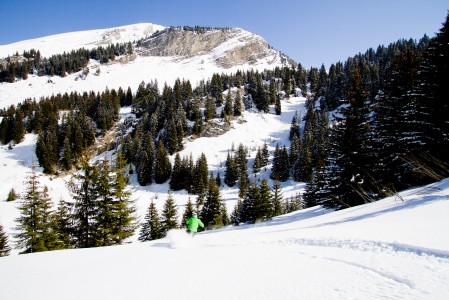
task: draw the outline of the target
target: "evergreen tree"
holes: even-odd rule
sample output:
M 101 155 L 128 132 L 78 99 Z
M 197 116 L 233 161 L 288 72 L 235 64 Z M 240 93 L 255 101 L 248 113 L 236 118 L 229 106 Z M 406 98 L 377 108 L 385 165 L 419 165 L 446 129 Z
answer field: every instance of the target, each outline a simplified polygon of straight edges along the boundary
M 261 151 L 261 167 L 263 166 L 267 166 L 269 162 L 269 155 L 268 146 L 265 142 L 264 144 Z
M 295 114 L 292 119 L 290 129 L 290 133 L 289 138 L 291 142 L 295 136 L 299 137 L 300 135 L 300 120 L 297 112 L 296 110 Z
M 255 159 L 254 160 L 253 169 L 253 173 L 255 174 L 259 172 L 261 168 L 261 152 L 259 148 L 256 153 Z
M 281 101 L 279 95 L 276 94 L 275 97 L 275 111 L 276 115 L 281 115 L 282 111 Z
M 227 159 L 225 164 L 225 168 L 224 181 L 229 187 L 233 187 L 237 181 L 238 179 L 238 168 L 236 164 L 235 159 L 232 154 L 231 155 L 228 151 Z
M 23 117 L 22 113 L 20 109 L 17 109 L 15 113 L 13 131 L 12 136 L 15 143 L 15 144 L 19 144 L 24 138 L 25 134 L 25 127 L 23 123 Z
M 131 192 L 127 188 L 127 184 L 129 180 L 127 173 L 127 163 L 123 153 L 119 150 L 116 156 L 114 169 L 112 171 L 115 173 L 112 180 L 111 185 L 113 195 L 112 212 L 113 226 L 111 232 L 111 239 L 114 244 L 122 244 L 125 240 L 133 235 L 135 230 L 137 227 L 135 214 L 136 210 L 134 203 L 130 200 Z
M 276 180 L 273 185 L 272 196 L 271 195 L 272 208 L 273 216 L 277 216 L 282 214 L 283 212 L 282 206 L 283 200 L 283 194 L 281 188 L 280 182 Z
M 206 100 L 206 108 L 204 112 L 204 117 L 206 122 L 211 119 L 215 118 L 216 112 L 216 104 L 214 99 L 208 97 Z
M 232 94 L 231 90 L 229 88 L 226 98 L 225 105 L 223 109 L 223 114 L 227 116 L 232 116 L 233 114 L 233 106 L 231 94 Z
M 343 208 L 362 204 L 372 197 L 372 177 L 369 173 L 374 167 L 375 160 L 371 155 L 370 141 L 372 140 L 369 118 L 368 101 L 369 92 L 363 84 L 360 73 L 357 68 L 353 74 L 351 80 L 351 85 L 348 91 L 349 106 L 341 108 L 340 114 L 344 117 L 336 119 L 337 125 L 333 127 L 331 139 L 333 143 L 329 155 L 329 162 L 326 166 L 323 183 L 327 183 L 320 191 L 321 200 L 320 204 L 330 207 Z
M 277 144 L 274 155 L 272 171 L 270 175 L 270 178 L 274 180 L 278 180 L 282 182 L 286 182 L 289 177 L 289 157 L 285 145 L 281 150 Z
M 220 191 L 212 175 L 209 179 L 208 189 L 206 193 L 205 198 L 204 205 L 201 212 L 201 218 L 206 228 L 218 228 L 227 225 L 228 221 L 225 204 L 222 199 Z
M 51 204 L 46 187 L 42 191 L 41 189 L 37 174 L 33 165 L 28 177 L 26 184 L 26 191 L 23 197 L 23 201 L 19 209 L 21 213 L 20 217 L 15 220 L 19 225 L 15 228 L 18 232 L 15 236 L 17 240 L 17 244 L 19 248 L 24 248 L 23 253 L 32 253 L 57 249 L 58 245 L 57 238 L 51 223 L 52 217 Z
M 244 144 L 240 144 L 237 150 L 236 158 L 235 158 L 239 173 L 239 198 L 243 198 L 246 192 L 246 190 L 248 186 L 248 182 L 247 161 L 247 151 L 243 145 Z
M 230 219 L 230 223 L 237 226 L 238 225 L 240 224 L 241 220 L 242 203 L 242 199 L 239 198 L 231 214 Z
M 154 179 L 156 183 L 160 184 L 165 182 L 170 178 L 171 172 L 171 163 L 169 159 L 168 154 L 161 140 L 159 140 L 157 148 L 156 158 L 155 162 L 154 173 Z
M 155 164 L 155 150 L 154 146 L 153 137 L 150 131 L 145 134 L 144 139 L 142 146 L 138 155 L 139 159 L 137 163 L 137 174 L 138 180 L 140 185 L 144 186 L 152 183 L 153 179 L 153 171 Z
M 271 193 L 270 188 L 266 179 L 263 179 L 260 185 L 259 190 L 259 196 L 256 200 L 255 205 L 256 216 L 257 220 L 265 220 L 272 217 L 273 215 L 273 210 L 271 200 Z
M 8 194 L 7 200 L 5 201 L 9 202 L 14 201 L 19 197 L 13 188 L 12 188 Z
M 61 249 L 67 249 L 71 248 L 74 244 L 74 229 L 73 218 L 72 214 L 73 204 L 66 202 L 61 199 L 58 206 L 57 210 L 54 215 L 55 229 L 56 233 L 61 244 Z
M 192 182 L 193 188 L 193 193 L 200 195 L 206 191 L 208 186 L 208 176 L 209 178 L 208 166 L 206 157 L 204 153 L 203 152 L 196 162 L 195 166 L 193 170 Z
M 186 225 L 186 221 L 192 216 L 194 212 L 197 213 L 193 204 L 191 201 L 190 196 L 188 200 L 188 201 L 185 207 L 184 213 L 182 217 L 181 226 L 185 226 Z
M 421 110 L 422 115 L 418 118 L 422 125 L 421 132 L 424 133 L 423 140 L 425 147 L 422 152 L 425 153 L 418 159 L 420 164 L 426 166 L 434 171 L 442 178 L 447 177 L 447 170 L 441 167 L 442 163 L 446 161 L 449 153 L 449 106 L 447 103 L 449 92 L 447 88 L 447 78 L 449 78 L 449 14 L 447 14 L 445 22 L 440 30 L 430 42 L 423 56 L 423 61 L 418 72 L 418 83 L 416 84 L 412 94 L 416 95 L 416 101 Z
M 140 232 L 138 240 L 142 242 L 147 241 L 158 239 L 162 238 L 163 236 L 162 226 L 158 212 L 154 201 L 152 201 L 148 209 L 147 213 L 145 217 L 145 222 L 142 226 Z M 157 199 L 157 197 L 154 198 Z
M 416 84 L 416 79 L 420 60 L 416 53 L 409 48 L 405 52 L 401 52 L 393 59 L 385 77 L 384 89 L 380 92 L 378 97 L 375 118 L 375 145 L 379 163 L 375 170 L 375 176 L 377 180 L 377 185 L 383 190 L 392 188 L 395 190 L 401 190 L 407 188 L 412 174 L 407 158 L 416 155 L 420 151 L 423 135 L 417 134 L 421 125 L 415 124 L 418 119 L 418 109 L 411 93 L 412 90 Z
M 4 232 L 3 227 L 0 223 L 0 257 L 8 256 L 11 250 L 11 247 L 9 246 L 8 237 L 6 233 Z
M 234 98 L 233 112 L 234 116 L 241 116 L 242 114 L 242 101 L 240 91 L 238 88 L 237 92 L 235 100 Z
M 179 153 L 176 153 L 174 163 L 173 169 L 172 171 L 169 185 L 171 190 L 175 191 L 180 190 L 184 188 L 183 182 L 182 182 L 184 179 L 183 174 L 181 157 L 180 157 Z
M 255 183 L 253 183 L 248 186 L 246 193 L 243 199 L 242 204 L 240 216 L 240 222 L 249 222 L 253 223 L 255 222 L 257 218 L 256 209 L 256 203 L 257 203 L 260 196 L 260 194 L 259 189 Z
M 284 67 L 283 74 L 283 88 L 286 94 L 286 98 L 288 99 L 290 98 L 291 90 L 291 73 L 290 68 L 286 67 Z
M 215 74 L 212 75 L 211 82 L 211 95 L 214 100 L 214 101 L 218 107 L 222 105 L 223 101 L 223 87 L 222 80 L 220 75 L 215 73 Z
M 96 183 L 98 180 L 98 169 L 94 166 L 90 166 L 84 157 L 81 162 L 82 170 L 73 176 L 69 187 L 73 198 L 75 201 L 73 218 L 74 216 L 74 226 L 75 246 L 79 248 L 86 248 L 98 246 L 96 239 L 96 231 L 98 226 L 97 219 L 98 206 L 97 202 L 98 194 Z
M 173 229 L 178 227 L 178 211 L 173 197 L 172 196 L 170 191 L 169 190 L 167 199 L 166 199 L 162 213 L 162 220 L 161 222 L 163 235 L 165 236 L 170 229 Z

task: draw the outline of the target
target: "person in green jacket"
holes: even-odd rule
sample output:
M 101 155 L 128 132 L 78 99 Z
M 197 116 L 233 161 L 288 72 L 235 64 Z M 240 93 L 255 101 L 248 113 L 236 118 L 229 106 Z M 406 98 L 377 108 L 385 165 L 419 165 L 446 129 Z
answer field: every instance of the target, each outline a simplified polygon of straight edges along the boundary
M 186 220 L 187 227 L 187 232 L 192 236 L 198 231 L 198 227 L 200 227 L 204 228 L 204 225 L 201 220 L 197 217 L 196 213 L 192 213 L 192 216 Z

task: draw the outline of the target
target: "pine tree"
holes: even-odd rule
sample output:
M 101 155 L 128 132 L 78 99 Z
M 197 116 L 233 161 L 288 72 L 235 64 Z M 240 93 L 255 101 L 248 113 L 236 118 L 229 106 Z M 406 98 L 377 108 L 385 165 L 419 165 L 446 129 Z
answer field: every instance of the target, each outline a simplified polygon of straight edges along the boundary
M 197 213 L 193 204 L 191 201 L 190 196 L 188 200 L 188 201 L 185 207 L 184 213 L 182 217 L 181 226 L 182 226 L 186 225 L 186 221 L 192 216 L 194 212 Z
M 339 208 L 349 207 L 365 203 L 371 197 L 371 191 L 372 177 L 369 173 L 374 167 L 375 160 L 371 155 L 370 141 L 372 140 L 369 118 L 368 101 L 369 92 L 363 84 L 362 77 L 359 70 L 357 68 L 352 76 L 348 92 L 349 106 L 341 108 L 342 118 L 337 118 L 337 125 L 333 127 L 331 139 L 333 144 L 329 152 L 329 162 L 326 166 L 324 175 L 326 184 L 320 192 L 321 199 L 319 203 L 325 206 Z
M 96 239 L 96 230 L 98 226 L 97 219 L 98 203 L 97 205 L 98 192 L 96 184 L 98 180 L 98 169 L 94 166 L 90 166 L 85 158 L 83 158 L 81 163 L 83 168 L 76 174 L 72 178 L 70 185 L 70 191 L 75 202 L 74 207 L 74 226 L 75 246 L 79 248 L 86 248 L 98 246 Z
M 225 204 L 222 199 L 220 191 L 212 175 L 209 179 L 208 189 L 205 198 L 204 205 L 201 212 L 201 218 L 206 228 L 218 228 L 227 225 L 228 221 Z
M 375 118 L 375 141 L 378 160 L 378 166 L 375 170 L 375 176 L 380 189 L 388 189 L 401 190 L 407 187 L 412 171 L 406 157 L 411 157 L 421 150 L 420 141 L 424 138 L 418 134 L 420 126 L 416 122 L 418 118 L 418 109 L 412 95 L 410 93 L 416 84 L 417 73 L 420 60 L 416 53 L 409 48 L 404 52 L 400 52 L 392 61 L 391 65 L 386 74 L 384 88 L 378 97 Z
M 291 90 L 291 85 L 290 81 L 291 79 L 291 75 L 290 68 L 286 67 L 284 67 L 283 74 L 283 88 L 286 94 L 286 98 L 288 99 L 290 98 Z
M 229 187 L 233 187 L 237 181 L 238 179 L 238 169 L 234 158 L 233 155 L 228 152 L 227 159 L 225 165 L 225 170 L 224 181 Z
M 15 220 L 19 224 L 15 229 L 19 232 L 14 236 L 17 240 L 17 246 L 25 250 L 21 253 L 32 253 L 57 249 L 57 245 L 56 236 L 52 227 L 51 218 L 52 220 L 51 201 L 48 196 L 47 189 L 41 189 L 37 174 L 33 165 L 27 179 L 26 186 L 26 191 L 23 197 L 21 205 L 19 209 L 21 213 L 20 217 Z
M 256 153 L 256 154 L 253 165 L 253 173 L 255 174 L 259 172 L 261 168 L 261 152 L 259 148 Z
M 253 183 L 248 186 L 246 193 L 243 199 L 242 204 L 240 216 L 240 222 L 249 222 L 253 223 L 255 222 L 257 218 L 256 211 L 256 203 L 258 200 L 260 196 L 259 189 L 255 183 Z
M 135 214 L 136 210 L 134 203 L 130 200 L 131 192 L 127 188 L 127 184 L 129 180 L 127 173 L 127 163 L 123 153 L 119 150 L 116 156 L 114 169 L 113 170 L 115 174 L 111 183 L 114 201 L 112 209 L 113 215 L 113 224 L 111 240 L 113 241 L 113 244 L 122 244 L 125 240 L 133 235 L 135 230 L 137 227 Z
M 281 115 L 282 111 L 282 108 L 280 96 L 276 94 L 275 97 L 275 111 L 276 115 Z
M 12 136 L 15 143 L 15 144 L 19 144 L 24 138 L 25 134 L 25 127 L 23 123 L 23 118 L 22 113 L 20 109 L 17 109 L 15 113 L 14 122 L 14 124 Z
M 283 200 L 283 195 L 281 187 L 280 182 L 276 180 L 273 185 L 271 200 L 272 205 L 272 215 L 275 216 L 281 215 L 283 212 L 282 206 Z
M 182 162 L 179 153 L 176 153 L 174 163 L 173 169 L 172 171 L 169 186 L 170 184 L 170 189 L 174 191 L 180 190 L 184 188 L 183 182 L 182 182 L 184 179 L 183 175 Z
M 14 201 L 19 197 L 13 188 L 12 188 L 8 194 L 7 200 L 5 201 L 9 202 Z
M 230 89 L 229 88 L 226 98 L 225 105 L 223 110 L 223 114 L 227 116 L 232 116 L 233 114 L 233 106 L 231 94 L 232 94 Z
M 160 184 L 165 182 L 170 178 L 171 172 L 171 163 L 169 159 L 168 154 L 161 140 L 159 140 L 157 148 L 156 158 L 155 162 L 154 173 L 154 179 L 156 183 Z
M 173 229 L 178 227 L 178 211 L 173 197 L 172 196 L 170 191 L 169 190 L 167 199 L 166 199 L 162 213 L 162 222 L 161 220 L 163 236 L 164 235 L 165 236 L 170 229 Z
M 235 100 L 234 98 L 233 112 L 234 116 L 241 116 L 242 114 L 242 101 L 241 97 L 240 90 L 237 90 L 237 94 Z
M 295 114 L 292 119 L 290 129 L 290 131 L 289 138 L 291 142 L 295 136 L 299 137 L 300 135 L 300 120 L 297 112 L 296 110 Z
M 282 182 L 286 182 L 289 177 L 289 157 L 285 146 L 281 149 L 280 150 L 279 145 L 276 145 L 275 153 L 274 154 L 272 171 L 270 175 L 270 178 L 274 180 L 278 180 Z
M 11 250 L 11 247 L 9 246 L 8 237 L 6 233 L 4 232 L 3 227 L 0 223 L 0 257 L 8 256 Z
M 193 192 L 198 195 L 203 193 L 207 190 L 209 173 L 208 172 L 207 158 L 206 157 L 204 153 L 203 152 L 196 162 L 195 166 L 193 170 L 192 185 L 193 183 Z
M 265 142 L 264 144 L 261 151 L 261 167 L 263 166 L 267 166 L 269 162 L 269 155 L 268 146 Z
M 238 225 L 240 224 L 241 220 L 242 202 L 243 204 L 242 199 L 239 198 L 231 214 L 230 219 L 230 223 L 237 226 Z
M 270 188 L 266 179 L 263 179 L 260 185 L 259 190 L 259 196 L 255 203 L 256 219 L 259 220 L 265 220 L 272 217 L 273 215 L 273 210 L 271 202 L 271 193 Z
M 162 226 L 158 212 L 154 200 L 158 198 L 156 197 L 152 201 L 148 209 L 148 211 L 145 217 L 145 222 L 142 226 L 140 232 L 138 240 L 142 242 L 147 241 L 158 239 L 162 238 L 163 236 Z
M 68 249 L 74 246 L 74 230 L 73 218 L 72 214 L 73 204 L 65 201 L 61 199 L 58 206 L 57 210 L 54 215 L 55 229 L 56 233 L 61 244 L 61 249 Z
M 214 99 L 208 97 L 206 100 L 206 108 L 204 112 L 204 117 L 206 122 L 214 118 L 216 114 L 216 104 Z
M 248 186 L 248 181 L 247 162 L 247 151 L 243 145 L 244 144 L 240 144 L 237 150 L 236 158 L 235 158 L 239 173 L 239 198 L 243 198 L 246 192 L 246 190 Z
M 424 133 L 423 140 L 425 146 L 423 150 L 425 154 L 418 159 L 421 165 L 425 165 L 436 172 L 442 178 L 447 177 L 447 170 L 441 169 L 442 162 L 446 162 L 449 152 L 449 108 L 447 101 L 449 94 L 447 87 L 447 78 L 449 78 L 449 12 L 441 29 L 430 42 L 423 55 L 423 61 L 418 72 L 418 81 L 412 93 L 416 96 L 417 103 L 421 110 L 422 114 L 418 120 L 422 122 L 421 131 Z

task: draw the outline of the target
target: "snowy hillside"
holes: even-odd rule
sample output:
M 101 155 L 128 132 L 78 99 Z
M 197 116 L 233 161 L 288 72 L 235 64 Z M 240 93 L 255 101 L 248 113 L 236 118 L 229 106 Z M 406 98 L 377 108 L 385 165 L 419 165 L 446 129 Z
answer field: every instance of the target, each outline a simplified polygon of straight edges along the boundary
M 14 83 L 0 83 L 0 108 L 10 107 L 28 98 L 39 98 L 43 96 L 51 96 L 52 94 L 91 91 L 100 92 L 106 89 L 131 88 L 134 94 L 139 84 L 143 81 L 147 83 L 153 80 L 158 80 L 160 90 L 165 83 L 172 86 L 176 79 L 189 79 L 194 88 L 202 80 L 208 80 L 215 73 L 234 73 L 238 70 L 256 70 L 273 69 L 277 66 L 284 66 L 286 58 L 277 51 L 273 49 L 260 37 L 241 29 L 233 29 L 210 49 L 197 52 L 193 55 L 175 55 L 169 56 L 149 55 L 144 47 L 140 47 L 135 54 L 124 58 L 117 57 L 115 61 L 107 64 L 101 64 L 97 61 L 91 60 L 88 66 L 90 71 L 87 77 L 81 77 L 82 71 L 63 77 L 38 76 L 30 74 L 27 80 L 20 80 Z M 81 48 L 89 49 L 110 44 L 131 42 L 147 38 L 153 33 L 166 27 L 152 24 L 137 24 L 109 29 L 75 32 L 56 35 L 0 46 L 0 58 L 5 58 L 9 55 L 22 54 L 24 50 L 29 51 L 33 49 L 40 51 L 43 58 Z M 246 53 L 251 60 L 239 60 L 240 54 L 245 52 L 257 51 L 258 57 L 251 57 L 250 53 Z M 180 38 L 181 46 L 198 46 L 198 42 L 190 44 Z M 203 42 L 209 46 L 211 33 L 207 32 Z M 96 73 L 99 68 L 100 74 Z
M 4 299 L 138 299 L 178 299 L 182 298 L 235 299 L 449 299 L 449 241 L 447 234 L 449 227 L 449 183 L 447 179 L 438 183 L 400 193 L 404 201 L 391 197 L 377 202 L 335 212 L 331 212 L 315 207 L 278 217 L 271 221 L 250 226 L 233 227 L 200 233 L 192 240 L 181 231 L 174 231 L 165 239 L 114 247 L 58 251 L 0 258 L 0 288 Z
M 180 152 L 181 157 L 192 155 L 195 159 L 204 153 L 207 159 L 209 171 L 216 173 L 224 168 L 228 150 L 234 145 L 244 144 L 251 149 L 249 166 L 252 166 L 252 161 L 256 154 L 256 149 L 266 143 L 272 153 L 277 143 L 281 145 L 287 144 L 291 121 L 296 111 L 300 114 L 305 114 L 305 97 L 293 97 L 288 100 L 283 101 L 283 112 L 281 116 L 247 111 L 243 117 L 232 122 L 232 129 L 219 137 L 200 138 L 190 141 L 186 141 L 184 150 Z M 15 220 L 19 215 L 18 202 L 6 202 L 5 199 L 12 188 L 18 193 L 22 193 L 24 189 L 24 184 L 33 162 L 37 165 L 37 160 L 35 152 L 36 134 L 27 134 L 25 140 L 10 150 L 7 145 L 0 146 L 0 161 L 2 168 L 0 175 L 0 180 L 2 184 L 0 188 L 0 222 L 11 236 L 16 225 Z M 167 183 L 160 185 L 155 184 L 143 187 L 138 185 L 136 175 L 131 178 L 131 186 L 133 190 L 132 199 L 136 201 L 137 211 L 139 221 L 143 221 L 146 212 L 153 198 L 157 196 L 156 204 L 160 211 L 166 199 L 169 187 Z M 49 176 L 41 176 L 39 180 L 42 185 L 48 186 L 50 195 L 56 205 L 62 199 L 71 199 L 67 186 L 70 176 L 61 177 Z M 237 200 L 238 186 L 232 188 L 222 187 L 221 192 L 226 202 L 228 212 L 231 213 Z M 173 193 L 181 215 L 189 198 L 194 201 L 196 196 L 183 191 Z M 291 181 L 283 183 L 284 197 L 289 197 L 302 190 L 304 184 Z M 270 173 L 269 169 L 259 173 L 257 179 L 268 178 Z M 121 116 L 122 120 L 130 114 L 130 107 L 122 109 Z M 111 158 L 112 153 L 107 152 L 103 154 Z M 132 240 L 137 241 L 138 230 Z M 255 178 L 250 172 L 249 177 Z M 37 169 L 42 173 L 42 167 Z M 173 163 L 174 156 L 171 157 Z
M 68 52 L 82 48 L 89 49 L 101 46 L 107 46 L 112 43 L 123 43 L 136 41 L 150 36 L 155 32 L 159 30 L 164 30 L 164 26 L 148 23 L 142 23 L 112 28 L 92 30 L 75 32 L 63 33 L 44 37 L 22 41 L 5 45 L 0 45 L 0 57 L 6 57 L 9 55 L 14 55 L 17 51 L 20 55 L 24 51 L 35 49 L 40 51 L 42 56 L 46 57 L 57 54 L 61 54 L 64 52 Z

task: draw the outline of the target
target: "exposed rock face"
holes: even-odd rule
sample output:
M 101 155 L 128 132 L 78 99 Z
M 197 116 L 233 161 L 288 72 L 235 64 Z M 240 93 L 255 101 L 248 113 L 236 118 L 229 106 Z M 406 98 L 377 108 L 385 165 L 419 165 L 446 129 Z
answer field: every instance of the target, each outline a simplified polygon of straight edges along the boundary
M 139 55 L 148 56 L 167 56 L 190 57 L 213 53 L 216 63 L 221 66 L 226 68 L 245 63 L 254 63 L 263 58 L 273 61 L 278 59 L 282 59 L 280 54 L 274 50 L 260 37 L 256 35 L 240 29 L 214 29 L 203 32 L 193 31 L 189 31 L 170 28 L 144 41 L 137 50 Z

